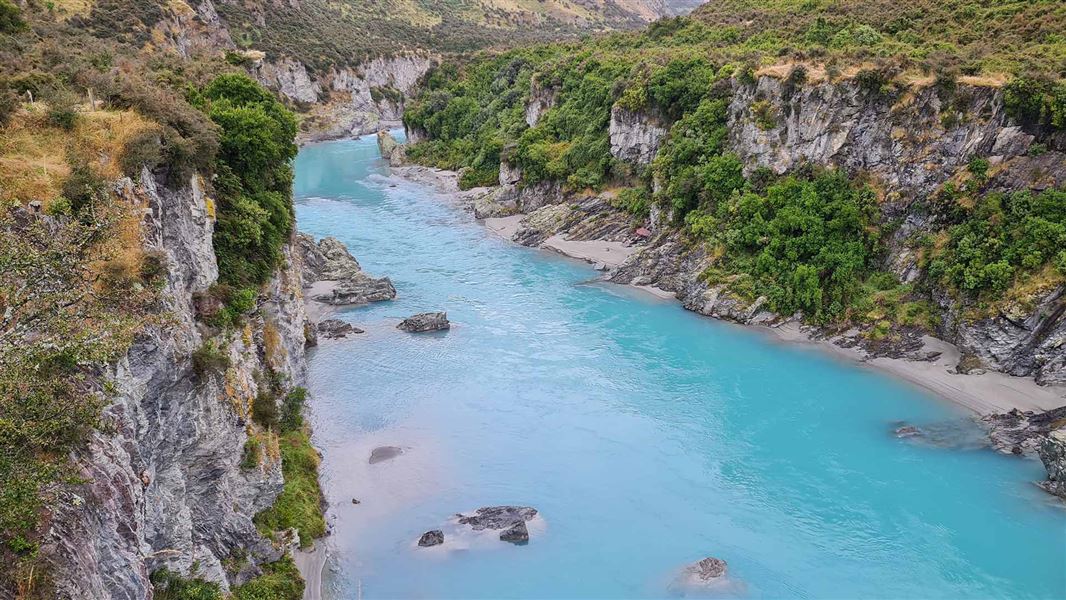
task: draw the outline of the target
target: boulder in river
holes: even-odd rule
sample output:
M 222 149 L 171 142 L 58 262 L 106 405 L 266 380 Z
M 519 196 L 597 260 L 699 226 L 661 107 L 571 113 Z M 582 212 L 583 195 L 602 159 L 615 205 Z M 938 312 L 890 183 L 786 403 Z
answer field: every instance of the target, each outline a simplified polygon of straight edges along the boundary
M 534 518 L 538 513 L 537 509 L 530 507 L 508 506 L 494 506 L 478 508 L 473 515 L 457 515 L 459 524 L 468 525 L 474 530 L 478 531 L 486 529 L 498 530 L 512 527 L 519 523 L 524 523 Z
M 333 237 L 326 237 L 317 242 L 309 234 L 297 233 L 296 248 L 299 255 L 304 285 L 312 288 L 312 300 L 333 305 L 354 305 L 393 299 L 396 295 L 395 287 L 387 277 L 375 278 L 365 273 L 343 243 Z
M 894 433 L 897 438 L 905 438 L 918 436 L 922 435 L 922 431 L 917 426 L 909 425 L 898 426 L 894 431 Z
M 423 547 L 430 547 L 443 544 L 444 542 L 444 533 L 440 530 L 431 530 L 424 533 L 420 538 L 418 542 L 418 546 Z
M 690 565 L 685 568 L 685 573 L 688 577 L 690 582 L 695 583 L 712 583 L 721 580 L 725 576 L 727 569 L 727 563 L 723 560 L 713 557 L 707 557 Z
M 500 540 L 518 545 L 523 545 L 529 542 L 529 532 L 524 520 L 516 522 L 508 528 L 502 531 L 499 536 Z
M 373 464 L 391 459 L 403 454 L 403 449 L 395 446 L 381 446 L 373 449 L 369 460 L 369 464 Z
M 428 312 L 414 315 L 403 320 L 397 327 L 404 331 L 414 333 L 449 329 L 450 325 L 445 312 Z
M 317 330 L 325 337 L 331 339 L 344 338 L 349 334 L 356 333 L 354 334 L 364 333 L 364 330 L 353 326 L 347 322 L 337 319 L 327 319 L 318 323 Z

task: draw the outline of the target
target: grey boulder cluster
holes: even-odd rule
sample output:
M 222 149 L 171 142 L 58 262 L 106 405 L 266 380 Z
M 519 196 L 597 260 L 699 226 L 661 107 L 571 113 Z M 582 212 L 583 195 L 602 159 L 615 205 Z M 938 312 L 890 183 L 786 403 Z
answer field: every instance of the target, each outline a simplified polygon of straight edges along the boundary
M 494 506 L 479 508 L 471 515 L 456 514 L 458 524 L 468 526 L 474 531 L 492 530 L 499 531 L 499 540 L 518 545 L 526 545 L 529 541 L 529 531 L 526 523 L 536 517 L 538 512 L 535 508 L 516 506 Z M 439 545 L 444 543 L 444 533 L 440 530 L 431 530 L 424 533 L 418 541 L 418 546 L 427 547 Z
M 303 277 L 306 286 L 311 288 L 312 299 L 326 304 L 339 306 L 363 304 L 394 299 L 396 295 L 396 289 L 388 277 L 376 278 L 366 274 L 342 242 L 332 237 L 325 237 L 316 243 L 311 235 L 297 233 L 297 247 L 302 257 Z
M 316 242 L 312 236 L 298 232 L 296 239 L 296 247 L 301 257 L 302 273 L 304 285 L 310 298 L 321 303 L 334 306 L 350 306 L 395 299 L 397 292 L 389 277 L 376 278 L 366 274 L 344 244 L 335 238 L 327 236 Z M 403 331 L 415 333 L 450 329 L 450 323 L 445 312 L 427 312 L 410 316 L 402 321 L 397 327 Z M 339 319 L 323 319 L 308 335 L 312 337 L 315 331 L 328 339 L 344 338 L 351 334 L 365 333 L 361 329 Z
M 445 312 L 428 312 L 414 315 L 407 318 L 397 325 L 400 330 L 412 333 L 424 332 L 450 329 L 450 323 Z

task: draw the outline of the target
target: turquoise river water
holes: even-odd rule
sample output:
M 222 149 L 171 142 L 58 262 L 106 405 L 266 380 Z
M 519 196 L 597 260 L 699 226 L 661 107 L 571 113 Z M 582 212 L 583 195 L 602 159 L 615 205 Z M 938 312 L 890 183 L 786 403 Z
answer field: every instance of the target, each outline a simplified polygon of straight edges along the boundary
M 334 530 L 324 584 L 328 598 L 642 598 L 692 596 L 672 583 L 681 566 L 710 554 L 728 561 L 730 582 L 703 595 L 753 598 L 1066 598 L 1066 514 L 1031 483 L 1044 475 L 1038 461 L 1002 456 L 986 449 L 933 447 L 894 438 L 893 423 L 952 424 L 962 438 L 979 434 L 961 409 L 878 373 L 836 362 L 816 351 L 777 344 L 757 332 L 706 319 L 632 289 L 593 282 L 597 273 L 585 264 L 497 239 L 464 212 L 427 188 L 390 178 L 372 137 L 305 146 L 296 161 L 296 207 L 300 230 L 345 241 L 368 273 L 392 277 L 398 299 L 338 313 L 367 332 L 342 340 L 324 340 L 312 353 L 309 377 L 314 442 L 323 452 L 322 478 Z M 526 547 L 456 534 L 447 521 L 454 513 L 496 504 L 534 505 L 542 514 Z M 454 327 L 447 333 L 407 335 L 394 327 L 407 314 L 446 309 Z M 448 536 L 445 546 L 425 550 L 414 544 L 423 531 L 439 528 Z M 403 456 L 369 465 L 370 450 L 381 445 L 402 446 Z

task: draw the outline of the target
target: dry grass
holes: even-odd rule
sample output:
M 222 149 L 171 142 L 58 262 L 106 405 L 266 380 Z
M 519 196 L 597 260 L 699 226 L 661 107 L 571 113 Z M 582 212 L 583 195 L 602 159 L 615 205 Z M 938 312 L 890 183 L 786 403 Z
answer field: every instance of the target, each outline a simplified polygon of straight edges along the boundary
M 47 120 L 48 107 L 43 102 L 24 105 L 8 126 L 0 132 L 0 202 L 23 204 L 36 200 L 46 207 L 60 195 L 63 183 L 70 173 L 69 154 L 71 150 L 91 158 L 93 167 L 104 177 L 110 180 L 118 179 L 122 174 L 119 159 L 128 140 L 152 125 L 134 111 L 85 110 L 81 112 L 73 131 L 67 131 L 50 125 Z

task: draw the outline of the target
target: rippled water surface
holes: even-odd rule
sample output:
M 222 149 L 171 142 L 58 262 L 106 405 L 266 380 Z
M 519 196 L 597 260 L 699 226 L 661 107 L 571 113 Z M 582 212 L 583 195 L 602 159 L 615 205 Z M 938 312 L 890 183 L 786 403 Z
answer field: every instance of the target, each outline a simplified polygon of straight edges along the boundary
M 590 283 L 597 273 L 583 264 L 495 239 L 467 215 L 421 186 L 388 179 L 372 138 L 306 146 L 297 158 L 297 214 L 301 230 L 342 239 L 370 274 L 391 276 L 400 294 L 396 300 L 340 313 L 367 333 L 339 341 L 324 340 L 311 357 L 310 380 L 315 443 L 324 451 L 323 480 L 336 533 L 327 541 L 335 557 L 325 583 L 335 598 L 604 598 L 677 596 L 671 581 L 680 566 L 710 554 L 728 560 L 731 585 L 711 594 L 730 597 L 919 598 L 967 597 L 1046 598 L 1066 596 L 1066 516 L 1030 483 L 1044 475 L 1039 464 L 979 450 L 945 449 L 909 443 L 890 435 L 894 421 L 965 423 L 965 413 L 904 384 L 807 350 L 777 345 L 758 334 L 697 316 L 677 306 L 619 287 Z M 416 548 L 421 532 L 442 527 L 454 513 L 494 504 L 526 504 L 540 509 L 544 523 L 526 547 L 452 537 L 439 549 Z M 448 333 L 409 335 L 394 329 L 401 317 L 426 310 L 447 310 L 454 326 Z M 402 446 L 404 455 L 369 465 L 371 449 L 384 445 Z

